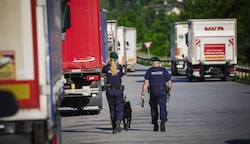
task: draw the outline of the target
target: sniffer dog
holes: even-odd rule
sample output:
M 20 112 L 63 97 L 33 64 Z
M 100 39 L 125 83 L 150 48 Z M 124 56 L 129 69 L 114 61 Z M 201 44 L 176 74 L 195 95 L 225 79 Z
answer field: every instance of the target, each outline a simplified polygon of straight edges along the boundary
M 127 130 L 131 127 L 130 126 L 132 118 L 132 110 L 131 106 L 130 101 L 126 101 L 126 96 L 124 99 L 124 113 L 123 117 L 124 129 Z

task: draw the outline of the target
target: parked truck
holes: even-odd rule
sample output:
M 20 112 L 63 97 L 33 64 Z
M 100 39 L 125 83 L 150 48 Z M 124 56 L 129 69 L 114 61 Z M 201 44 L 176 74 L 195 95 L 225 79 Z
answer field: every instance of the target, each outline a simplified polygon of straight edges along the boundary
M 107 31 L 108 47 L 109 51 L 113 51 L 117 53 L 117 32 L 118 22 L 115 20 L 107 20 Z
M 220 78 L 223 80 L 234 79 L 235 75 L 235 70 L 236 70 L 235 66 L 237 63 L 237 20 L 233 18 L 231 19 L 188 19 L 188 41 L 187 39 L 188 46 L 188 57 L 187 72 L 187 76 L 190 80 L 197 79 L 201 80 L 205 80 L 205 78 Z
M 172 61 L 171 68 L 172 75 L 176 76 L 179 75 L 186 75 L 187 62 L 188 48 L 186 44 L 186 34 L 188 31 L 188 26 L 187 22 L 174 22 L 170 24 L 170 57 Z
M 69 8 L 64 15 L 65 16 L 64 20 L 67 28 L 64 33 L 64 38 L 62 42 L 62 69 L 64 77 L 64 92 L 63 99 L 60 106 L 63 107 L 68 107 L 77 108 L 80 112 L 81 110 L 93 112 L 98 114 L 102 108 L 102 87 L 101 82 L 102 72 L 101 72 L 103 64 L 102 61 L 102 54 L 100 28 L 100 5 L 99 0 L 71 0 L 66 2 L 63 4 Z
M 100 36 L 101 44 L 102 58 L 101 56 L 102 63 L 103 65 L 107 64 L 109 55 L 109 51 L 110 52 L 108 48 L 107 35 L 107 10 L 103 9 L 101 9 L 100 14 Z M 102 90 L 104 91 L 106 87 L 106 81 L 107 81 L 105 76 L 103 74 L 101 78 L 101 82 Z
M 108 44 L 107 39 L 107 10 L 103 9 L 101 9 L 100 14 L 100 38 L 101 42 L 102 58 L 102 63 L 105 64 L 106 64 L 108 60 L 109 52 L 107 44 Z
M 128 71 L 132 71 L 132 72 L 136 70 L 136 56 L 137 58 L 136 51 L 136 41 L 137 39 L 136 28 L 130 27 L 126 27 L 126 53 L 127 69 Z
M 0 118 L 0 143 L 9 144 L 20 143 L 30 144 L 61 143 L 61 139 L 60 135 L 61 131 L 60 119 L 60 115 L 58 111 L 58 107 L 63 89 L 63 76 L 61 70 L 61 24 L 60 20 L 61 12 L 61 1 L 59 0 L 48 1 L 42 0 L 1 0 L 0 4 L 4 4 L 0 10 L 1 15 L 0 16 L 1 21 L 0 30 L 0 87 L 0 100 L 6 96 L 12 96 L 16 99 L 18 107 L 17 112 L 10 116 Z
M 120 63 L 123 68 L 123 74 L 126 74 L 127 68 L 126 50 L 126 27 L 124 26 L 118 26 L 117 29 L 117 36 L 118 48 L 117 46 L 118 59 L 119 65 Z

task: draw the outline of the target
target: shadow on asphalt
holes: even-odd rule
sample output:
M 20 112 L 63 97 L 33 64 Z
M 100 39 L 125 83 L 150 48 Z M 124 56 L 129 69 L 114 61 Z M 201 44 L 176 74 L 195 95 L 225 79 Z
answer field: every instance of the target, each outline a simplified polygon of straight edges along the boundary
M 241 92 L 244 94 L 250 94 L 250 91 L 245 91 L 247 92 Z M 249 144 L 250 144 L 250 143 L 249 142 Z
M 224 142 L 227 144 L 250 144 L 250 139 L 233 139 L 235 140 L 230 140 Z
M 152 132 L 152 130 L 138 129 L 130 128 L 127 130 L 126 130 L 122 128 L 122 131 L 148 131 Z M 99 128 L 101 127 L 97 128 L 98 129 L 106 131 L 109 131 L 113 129 L 111 128 Z
M 61 130 L 61 132 L 68 132 L 72 133 L 70 132 L 83 133 L 100 133 L 109 134 L 113 134 L 112 128 L 106 128 L 100 127 L 96 127 L 96 128 L 98 131 L 92 130 Z M 127 130 L 122 129 L 121 134 L 122 132 L 137 131 L 147 131 L 152 132 L 152 130 L 138 129 L 132 129 L 134 128 Z M 102 130 L 100 131 L 98 130 Z
M 80 112 L 77 110 L 59 110 L 61 116 L 63 117 L 67 117 L 68 115 L 68 117 L 73 116 L 88 115 L 95 115 L 98 113 L 94 111 L 93 112 L 89 111 L 80 111 Z
M 109 131 L 100 131 L 86 130 L 61 130 L 61 132 L 68 132 L 73 133 L 71 132 L 82 133 L 97 133 L 108 134 L 112 134 L 112 130 L 110 127 Z

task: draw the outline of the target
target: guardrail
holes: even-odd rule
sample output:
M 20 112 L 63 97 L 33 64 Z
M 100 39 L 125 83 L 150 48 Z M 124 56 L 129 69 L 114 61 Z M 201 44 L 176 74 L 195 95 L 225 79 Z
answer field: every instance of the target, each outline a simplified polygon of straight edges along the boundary
M 236 75 L 241 78 L 245 78 L 250 76 L 250 68 L 248 67 L 240 66 L 236 66 Z
M 138 63 L 142 63 L 146 65 L 151 65 L 151 61 L 150 58 L 145 57 L 141 57 L 137 56 L 137 61 Z M 162 66 L 169 67 L 171 66 L 172 60 L 161 60 L 161 62 Z
M 245 78 L 250 76 L 250 67 L 238 66 L 236 66 L 236 76 L 238 76 L 240 78 Z M 150 58 L 142 57 L 137 56 L 137 62 L 143 61 L 143 63 L 147 65 L 151 65 L 150 62 Z M 171 67 L 172 61 L 173 60 L 161 60 L 161 64 L 164 66 L 166 66 Z

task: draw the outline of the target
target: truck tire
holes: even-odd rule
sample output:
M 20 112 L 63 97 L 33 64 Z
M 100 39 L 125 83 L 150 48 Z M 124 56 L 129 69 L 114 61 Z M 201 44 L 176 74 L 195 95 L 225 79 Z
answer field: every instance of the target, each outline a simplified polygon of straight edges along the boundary
M 193 71 L 192 67 L 188 64 L 187 65 L 186 75 L 190 82 L 191 80 L 192 82 L 193 78 L 192 75 Z
M 33 128 L 32 139 L 34 140 L 32 140 L 34 144 L 43 144 L 48 142 L 49 141 L 47 137 L 48 133 L 46 127 L 47 129 L 46 121 L 34 121 L 33 124 Z
M 235 81 L 235 77 L 231 77 L 227 76 L 220 79 L 223 81 Z
M 204 80 L 205 82 L 205 68 L 202 66 L 200 66 L 200 76 L 199 81 L 203 82 Z
M 171 73 L 173 76 L 177 76 L 177 70 L 175 62 L 172 62 L 171 69 Z
M 202 75 L 199 79 L 200 82 L 204 82 L 205 81 L 205 77 L 203 76 Z

